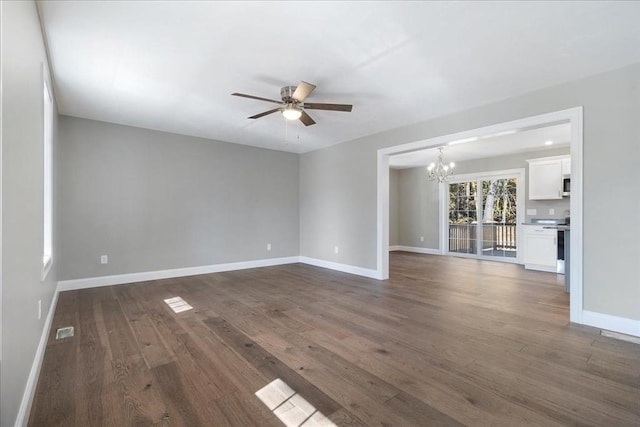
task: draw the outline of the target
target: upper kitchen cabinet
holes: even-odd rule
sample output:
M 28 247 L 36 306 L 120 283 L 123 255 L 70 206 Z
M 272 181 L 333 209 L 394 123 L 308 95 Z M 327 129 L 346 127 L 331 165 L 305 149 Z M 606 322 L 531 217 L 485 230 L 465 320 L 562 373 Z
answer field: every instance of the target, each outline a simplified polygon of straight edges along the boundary
M 563 176 L 570 175 L 570 156 L 557 156 L 551 157 L 532 159 L 526 160 L 529 164 L 529 200 L 546 200 L 561 199 L 563 196 Z
M 571 174 L 571 160 L 570 156 L 565 156 L 567 157 L 562 158 L 562 174 L 564 178 L 569 177 Z

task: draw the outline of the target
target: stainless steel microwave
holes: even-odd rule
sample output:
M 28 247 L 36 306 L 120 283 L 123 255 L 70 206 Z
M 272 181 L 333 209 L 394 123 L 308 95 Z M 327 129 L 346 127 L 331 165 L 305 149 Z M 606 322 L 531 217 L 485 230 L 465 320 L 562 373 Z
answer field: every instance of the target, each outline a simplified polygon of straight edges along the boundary
M 563 181 L 563 196 L 570 196 L 570 178 L 564 178 Z

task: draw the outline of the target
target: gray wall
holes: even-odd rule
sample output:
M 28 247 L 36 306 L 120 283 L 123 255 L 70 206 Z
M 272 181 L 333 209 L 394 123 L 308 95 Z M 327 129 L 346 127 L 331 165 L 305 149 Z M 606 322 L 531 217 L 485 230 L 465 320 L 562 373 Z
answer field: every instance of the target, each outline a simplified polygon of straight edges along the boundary
M 377 155 L 374 147 L 368 147 L 360 141 L 336 145 L 334 149 L 323 149 L 300 156 L 300 216 L 301 230 L 300 255 L 340 263 L 368 268 L 375 268 L 376 228 L 376 173 Z M 334 254 L 334 246 L 339 246 L 340 250 L 339 254 Z
M 299 156 L 294 154 L 202 139 L 76 118 L 61 116 L 59 126 L 59 186 L 60 276 L 62 280 L 291 256 L 299 255 Z M 100 264 L 100 255 L 109 255 L 109 264 Z M 272 243 L 272 250 L 267 252 L 266 243 Z
M 372 269 L 376 268 L 376 187 L 377 149 L 578 106 L 584 106 L 584 308 L 591 311 L 640 320 L 640 222 L 635 220 L 635 213 L 640 211 L 640 199 L 628 196 L 637 193 L 637 162 L 640 157 L 640 63 L 631 66 L 465 111 L 380 133 L 306 154 L 301 155 L 301 255 Z M 627 213 L 624 233 L 604 225 L 623 220 L 619 214 L 621 205 Z M 333 255 L 330 245 L 339 240 L 347 250 Z
M 399 245 L 399 192 L 399 182 L 398 178 L 399 170 L 390 169 L 389 188 L 389 245 L 392 246 Z
M 389 182 L 395 181 L 399 195 L 394 198 L 390 197 L 390 212 L 394 211 L 399 212 L 394 220 L 398 235 L 397 245 L 435 249 L 439 249 L 439 195 L 437 183 L 426 180 L 426 167 L 392 170 L 393 175 Z M 534 207 L 537 211 L 537 215 L 527 216 L 528 220 L 532 218 L 564 218 L 569 208 L 570 201 L 568 197 L 560 200 L 528 200 L 528 164 L 526 160 L 530 159 L 569 154 L 568 147 L 555 149 L 457 162 L 455 170 L 457 175 L 521 168 L 525 169 L 525 209 Z M 555 209 L 555 214 L 549 214 L 549 209 Z M 424 241 L 420 241 L 420 236 L 424 237 Z
M 42 64 L 47 62 L 36 7 L 33 2 L 2 2 L 2 148 L 2 341 L 0 426 L 10 426 L 14 423 L 56 286 L 56 237 L 54 232 L 53 265 L 45 281 L 41 283 L 43 236 L 43 176 L 42 171 L 43 109 Z M 37 319 L 37 306 L 39 299 L 42 303 L 42 318 Z M 56 145 L 54 128 L 54 160 Z
M 438 183 L 426 180 L 426 168 L 411 168 L 397 171 L 399 192 L 398 203 L 398 215 L 399 245 L 414 247 L 439 249 L 439 204 Z M 424 237 L 424 241 L 420 241 L 420 237 Z

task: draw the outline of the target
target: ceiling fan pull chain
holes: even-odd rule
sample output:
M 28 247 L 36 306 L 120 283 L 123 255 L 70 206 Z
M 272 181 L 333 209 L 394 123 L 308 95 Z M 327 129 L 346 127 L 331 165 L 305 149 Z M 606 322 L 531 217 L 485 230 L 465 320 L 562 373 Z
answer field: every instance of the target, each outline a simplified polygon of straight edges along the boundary
M 285 145 L 289 146 L 288 145 L 288 120 L 285 120 Z

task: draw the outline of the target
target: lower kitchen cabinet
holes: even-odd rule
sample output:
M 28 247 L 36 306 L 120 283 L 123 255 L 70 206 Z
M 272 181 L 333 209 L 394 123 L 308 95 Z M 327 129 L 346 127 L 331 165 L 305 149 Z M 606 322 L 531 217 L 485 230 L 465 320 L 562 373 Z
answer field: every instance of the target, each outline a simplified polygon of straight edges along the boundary
M 541 226 L 533 225 L 524 225 L 524 260 L 525 268 L 528 269 L 555 272 L 557 271 L 557 230 L 553 229 L 546 229 Z

